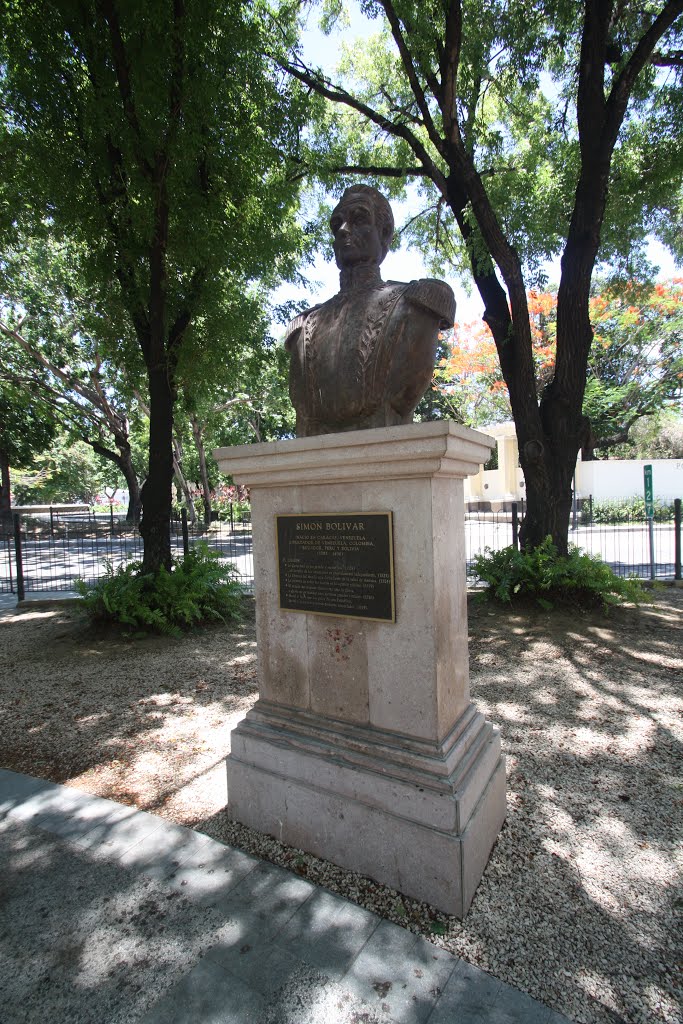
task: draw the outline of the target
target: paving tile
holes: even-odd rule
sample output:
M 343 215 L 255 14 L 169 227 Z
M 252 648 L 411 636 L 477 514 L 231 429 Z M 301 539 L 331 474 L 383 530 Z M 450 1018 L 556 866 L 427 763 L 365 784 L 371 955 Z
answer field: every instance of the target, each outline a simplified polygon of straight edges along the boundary
M 494 1002 L 488 1013 L 488 1020 L 493 1024 L 546 1024 L 550 1015 L 550 1009 L 546 1006 L 525 993 L 502 982 Z
M 163 827 L 165 823 L 159 818 L 145 812 L 134 810 L 131 814 L 125 815 L 117 819 L 113 817 L 100 822 L 77 840 L 78 847 L 83 850 L 87 849 L 92 857 L 106 859 L 119 859 L 135 845 Z
M 352 996 L 372 1011 L 379 1012 L 402 1024 L 423 1024 L 428 1018 L 454 969 L 453 958 L 440 955 L 436 947 L 434 957 L 415 935 L 383 920 L 363 948 L 340 983 L 341 987 L 350 991 Z
M 488 1022 L 491 1009 L 495 1004 L 502 982 L 460 959 L 454 968 L 432 1013 L 428 1020 L 430 1024 L 451 1024 L 455 1021 L 459 1024 L 471 1021 L 475 1024 Z
M 355 1002 L 349 994 L 310 965 L 302 965 L 287 977 L 286 981 L 274 993 L 269 1001 L 266 1014 L 262 1024 L 362 1024 L 392 1024 L 387 1017 L 375 1014 L 369 1015 L 363 1005 Z
M 195 903 L 207 906 L 217 905 L 228 898 L 237 885 L 260 864 L 259 860 L 239 850 L 225 846 L 198 834 L 196 843 L 178 853 L 178 866 L 172 866 L 171 870 L 166 872 L 165 881 Z M 143 873 L 150 873 L 151 864 L 143 868 Z
M 264 861 L 259 861 L 255 870 L 246 877 L 235 894 L 237 898 L 264 900 L 292 898 L 298 904 L 313 894 L 319 888 L 312 883 L 282 868 Z
M 142 840 L 153 849 L 152 855 L 142 862 L 137 858 L 140 873 L 146 876 L 159 881 L 166 881 L 187 863 L 201 862 L 214 856 L 214 846 L 221 850 L 226 850 L 221 845 L 208 837 L 188 829 L 189 837 L 183 842 L 182 837 L 178 837 L 178 842 L 166 845 L 162 842 L 154 842 L 155 832 L 150 836 L 149 840 Z M 163 837 L 158 836 L 158 841 Z
M 101 825 L 111 826 L 116 822 L 132 817 L 137 812 L 135 808 L 117 804 L 111 801 L 72 790 L 69 797 L 61 801 L 52 801 L 48 810 L 36 819 L 35 824 L 45 831 L 64 839 L 78 841 L 84 837 L 94 828 Z
M 412 954 L 413 958 L 431 967 L 436 963 L 444 965 L 449 977 L 451 973 L 460 962 L 459 958 L 424 938 L 418 936 L 417 940 L 412 948 Z
M 47 813 L 53 805 L 61 799 L 64 787 L 27 776 L 22 776 L 3 770 L 4 777 L 0 789 L 0 818 L 10 817 L 14 820 L 33 824 L 43 815 Z
M 150 860 L 157 862 L 163 871 L 166 865 L 166 874 L 181 862 L 183 851 L 203 846 L 210 841 L 206 836 L 204 844 L 193 830 L 173 823 L 163 822 L 162 826 L 125 851 L 120 858 L 121 865 L 130 868 L 144 868 Z
M 380 923 L 380 919 L 375 915 L 323 889 L 316 889 L 309 899 L 304 902 L 290 919 L 276 938 L 278 945 L 292 950 L 306 962 L 316 966 L 330 979 L 340 979 L 347 971 L 353 960 Z
M 250 917 L 254 927 L 263 939 L 272 939 L 278 934 L 301 905 L 317 891 L 317 886 L 283 869 L 261 862 L 236 886 L 223 906 L 230 919 Z
M 219 905 L 227 917 L 217 936 L 217 941 L 208 952 L 209 957 L 226 969 L 235 970 L 240 959 L 248 954 L 248 959 L 269 956 L 272 950 L 271 943 L 304 901 L 311 897 L 316 888 L 309 883 L 281 869 L 275 869 L 270 865 L 260 863 L 244 879 Z M 297 946 L 293 944 L 292 953 L 298 954 Z
M 264 1013 L 265 1001 L 262 995 L 233 975 L 225 971 L 207 958 L 203 959 L 174 986 L 141 1019 L 140 1024 L 262 1024 Z
M 27 775 L 0 768 L 0 801 L 11 799 L 18 802 L 35 792 L 47 789 L 54 790 L 62 788 L 55 784 Z
M 266 941 L 261 940 L 259 936 L 244 932 L 242 936 L 242 941 L 236 942 L 229 950 L 225 944 L 208 951 L 206 956 L 223 969 L 237 976 L 245 983 L 259 991 L 265 997 L 270 998 L 280 989 L 293 979 L 306 972 L 309 966 L 295 955 Z M 320 977 L 323 982 L 328 979 Z

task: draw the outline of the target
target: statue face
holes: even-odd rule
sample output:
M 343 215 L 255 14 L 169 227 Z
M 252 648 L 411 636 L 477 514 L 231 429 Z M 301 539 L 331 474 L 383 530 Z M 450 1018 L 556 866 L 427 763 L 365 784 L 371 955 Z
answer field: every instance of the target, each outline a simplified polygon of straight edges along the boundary
M 364 263 L 379 265 L 383 257 L 383 248 L 372 205 L 362 197 L 353 197 L 337 207 L 331 218 L 330 224 L 334 237 L 334 251 L 337 265 L 341 269 Z

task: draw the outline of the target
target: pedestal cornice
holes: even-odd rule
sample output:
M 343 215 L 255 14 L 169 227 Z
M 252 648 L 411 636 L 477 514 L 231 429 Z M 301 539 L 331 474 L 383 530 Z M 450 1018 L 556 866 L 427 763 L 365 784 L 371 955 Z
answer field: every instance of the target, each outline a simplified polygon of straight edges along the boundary
M 235 482 L 247 484 L 250 488 L 335 482 L 430 477 L 448 477 L 463 478 L 477 471 L 479 466 L 486 461 L 495 442 L 491 437 L 447 420 L 347 432 L 217 449 L 214 454 L 221 472 L 231 474 Z

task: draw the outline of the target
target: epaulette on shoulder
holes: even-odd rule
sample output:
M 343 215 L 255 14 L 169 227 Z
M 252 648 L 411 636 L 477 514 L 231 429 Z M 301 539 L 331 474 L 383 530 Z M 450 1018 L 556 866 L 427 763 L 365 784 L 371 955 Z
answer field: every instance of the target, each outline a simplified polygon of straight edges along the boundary
M 455 318 L 455 311 L 456 307 L 455 298 L 452 288 L 445 282 L 434 279 L 421 279 L 408 284 L 405 294 L 405 298 L 425 308 L 439 316 L 442 322 L 440 326 L 452 326 Z
M 309 314 L 319 308 L 319 304 L 304 311 L 291 320 L 286 327 L 284 345 L 289 350 L 294 343 L 299 332 L 303 327 Z

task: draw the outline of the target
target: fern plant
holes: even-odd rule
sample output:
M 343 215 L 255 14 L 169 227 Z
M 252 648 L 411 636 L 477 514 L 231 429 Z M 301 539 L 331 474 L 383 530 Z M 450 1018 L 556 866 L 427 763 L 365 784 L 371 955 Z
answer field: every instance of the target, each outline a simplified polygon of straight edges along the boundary
M 601 606 L 605 609 L 622 602 L 639 602 L 647 597 L 641 582 L 633 577 L 625 578 L 618 576 L 599 557 L 589 555 L 574 547 L 570 548 L 568 556 L 560 556 L 549 536 L 536 548 L 527 552 L 508 547 L 495 552 L 488 548 L 474 559 L 468 574 L 486 585 L 485 595 L 505 604 L 522 599 L 532 599 L 547 611 L 556 605 L 588 607 Z
M 142 574 L 142 563 L 135 561 L 114 568 L 110 560 L 105 561 L 105 575 L 91 587 L 82 580 L 76 582 L 77 590 L 83 598 L 87 613 L 93 621 L 117 623 L 136 633 L 158 632 L 178 636 L 183 630 L 211 621 L 226 621 L 239 618 L 242 606 L 243 588 L 237 580 L 234 566 L 221 563 L 219 556 L 204 544 L 197 544 L 184 559 L 175 559 L 171 571 L 162 568 L 157 575 Z

